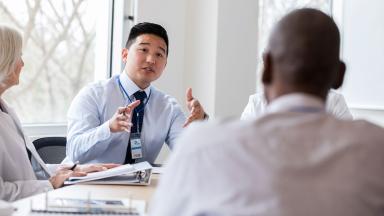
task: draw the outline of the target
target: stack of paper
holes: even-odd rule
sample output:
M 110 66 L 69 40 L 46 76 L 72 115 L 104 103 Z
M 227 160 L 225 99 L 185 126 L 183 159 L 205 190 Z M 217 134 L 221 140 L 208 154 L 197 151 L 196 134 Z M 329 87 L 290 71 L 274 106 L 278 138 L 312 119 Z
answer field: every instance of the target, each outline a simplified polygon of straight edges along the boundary
M 149 185 L 150 181 L 152 166 L 147 162 L 143 162 L 135 164 L 129 164 L 123 165 L 103 171 L 93 173 L 89 173 L 87 176 L 79 177 L 70 177 L 64 184 L 68 185 L 80 183 L 89 184 L 132 184 Z

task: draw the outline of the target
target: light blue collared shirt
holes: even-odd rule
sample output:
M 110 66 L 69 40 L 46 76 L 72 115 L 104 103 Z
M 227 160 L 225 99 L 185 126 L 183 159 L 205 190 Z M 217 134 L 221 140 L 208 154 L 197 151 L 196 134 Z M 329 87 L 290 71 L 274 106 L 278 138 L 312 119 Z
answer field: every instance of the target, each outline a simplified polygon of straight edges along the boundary
M 130 103 L 120 87 L 118 81 L 119 77 L 122 85 L 132 101 L 134 101 L 133 94 L 140 89 L 127 75 L 124 71 L 120 75 L 116 75 L 107 80 L 91 84 L 82 89 L 72 102 L 67 115 L 68 121 L 67 145 L 66 152 L 67 156 L 64 162 L 73 161 L 78 161 L 81 163 L 124 163 L 130 133 L 124 132 L 110 133 L 109 120 L 116 112 L 118 107 L 123 107 Z M 174 98 L 158 90 L 154 86 L 150 86 L 144 91 L 150 96 L 145 107 L 141 137 L 143 148 L 143 158 L 136 160 L 138 162 L 143 161 L 154 162 L 161 149 L 164 142 L 172 149 L 176 139 L 183 129 L 183 125 L 186 118 L 180 106 Z

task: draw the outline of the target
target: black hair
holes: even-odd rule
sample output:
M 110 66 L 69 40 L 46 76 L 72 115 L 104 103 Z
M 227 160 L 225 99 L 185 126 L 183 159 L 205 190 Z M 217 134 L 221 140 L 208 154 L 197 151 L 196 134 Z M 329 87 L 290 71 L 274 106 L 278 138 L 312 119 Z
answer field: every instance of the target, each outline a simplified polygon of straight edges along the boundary
M 165 41 L 167 47 L 166 52 L 166 53 L 168 57 L 169 48 L 169 44 L 167 32 L 161 25 L 153 23 L 145 22 L 141 23 L 139 23 L 132 27 L 129 34 L 125 47 L 128 49 L 133 43 L 137 37 L 143 34 L 152 34 L 157 36 L 161 38 Z

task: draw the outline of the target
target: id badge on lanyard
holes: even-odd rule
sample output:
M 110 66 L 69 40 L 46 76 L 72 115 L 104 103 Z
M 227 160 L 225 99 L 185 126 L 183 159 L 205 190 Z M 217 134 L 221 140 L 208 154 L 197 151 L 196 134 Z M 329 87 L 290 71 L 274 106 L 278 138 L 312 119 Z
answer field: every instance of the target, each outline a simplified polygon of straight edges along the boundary
M 131 151 L 132 159 L 139 159 L 143 157 L 142 150 L 141 134 L 139 133 L 132 133 L 130 136 L 131 147 Z
M 135 133 L 131 133 L 130 135 L 131 149 L 131 153 L 132 159 L 139 159 L 143 157 L 142 145 L 141 138 L 141 134 L 139 128 L 139 122 L 137 119 L 137 126 L 138 132 Z M 138 114 L 137 117 L 138 118 L 139 118 Z

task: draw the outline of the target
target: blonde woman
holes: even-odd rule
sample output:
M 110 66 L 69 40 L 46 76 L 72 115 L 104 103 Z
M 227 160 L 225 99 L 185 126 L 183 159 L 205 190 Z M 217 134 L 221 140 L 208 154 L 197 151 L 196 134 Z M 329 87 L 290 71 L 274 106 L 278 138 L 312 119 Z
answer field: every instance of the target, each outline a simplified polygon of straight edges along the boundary
M 20 33 L 14 29 L 0 24 L 0 123 L 0 199 L 12 201 L 62 186 L 64 181 L 69 177 L 74 176 L 82 176 L 89 172 L 104 170 L 118 165 L 113 164 L 79 165 L 73 171 L 70 169 L 71 165 L 47 165 L 42 161 L 33 145 L 24 134 L 19 120 L 16 114 L 7 104 L 2 98 L 3 93 L 13 86 L 19 84 L 19 77 L 24 64 L 22 57 L 22 37 Z

